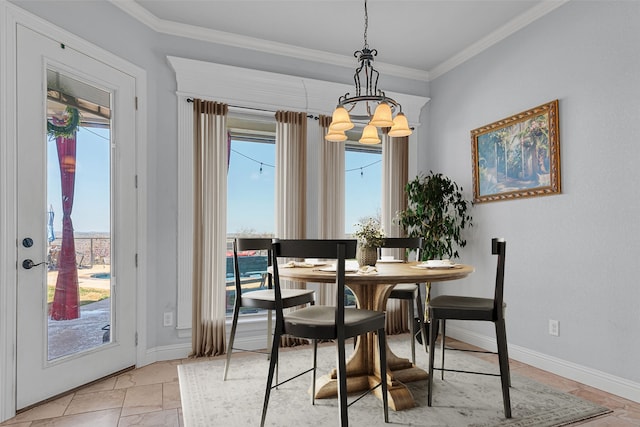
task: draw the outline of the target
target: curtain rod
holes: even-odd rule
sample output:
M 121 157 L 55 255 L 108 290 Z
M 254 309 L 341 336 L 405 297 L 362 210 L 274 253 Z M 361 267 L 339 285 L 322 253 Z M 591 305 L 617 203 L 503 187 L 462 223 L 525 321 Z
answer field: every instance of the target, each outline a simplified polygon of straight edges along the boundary
M 254 107 L 239 106 L 230 104 L 228 104 L 230 108 L 231 107 L 234 108 L 251 110 L 265 112 L 276 113 L 276 111 L 265 109 Z M 315 120 L 319 120 L 319 116 L 311 115 L 312 114 L 307 114 L 307 118 L 312 118 Z M 189 103 L 193 103 L 194 102 L 194 98 L 188 98 L 185 100 Z

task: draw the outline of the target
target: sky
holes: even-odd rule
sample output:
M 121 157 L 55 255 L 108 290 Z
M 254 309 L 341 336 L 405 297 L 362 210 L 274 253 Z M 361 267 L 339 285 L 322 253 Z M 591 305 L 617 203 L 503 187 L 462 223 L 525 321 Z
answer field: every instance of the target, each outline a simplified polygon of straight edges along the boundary
M 250 231 L 257 233 L 274 233 L 274 180 L 275 144 L 242 142 L 233 140 L 228 177 L 228 233 L 236 233 Z M 77 135 L 76 172 L 75 190 L 72 217 L 75 232 L 108 232 L 110 225 L 109 166 L 110 162 L 109 129 L 80 127 Z M 375 216 L 380 212 L 380 191 L 370 191 L 381 187 L 381 155 L 347 151 L 345 158 L 346 204 L 345 232 L 350 235 L 354 230 L 354 226 L 362 217 Z M 54 213 L 54 231 L 58 236 L 61 232 L 62 210 L 60 172 L 55 141 L 48 140 L 48 175 L 47 208 L 52 205 Z
M 110 193 L 109 170 L 110 165 L 109 130 L 105 129 L 79 127 L 76 139 L 76 169 L 74 198 L 71 218 L 73 222 L 75 232 L 108 232 L 110 228 Z M 60 170 L 55 139 L 49 139 L 47 143 L 47 209 L 52 205 L 54 213 L 54 232 L 57 236 L 61 235 L 62 225 L 62 202 L 60 178 Z
M 274 180 L 275 144 L 245 142 L 232 140 L 228 177 L 228 233 L 238 233 L 250 231 L 260 233 L 274 233 Z M 345 158 L 346 204 L 345 232 L 350 235 L 354 230 L 354 225 L 364 216 L 376 216 L 380 210 L 380 191 L 374 191 L 381 187 L 381 172 L 382 166 L 380 154 L 359 153 L 347 151 Z
M 350 151 L 346 151 L 345 156 L 345 193 L 346 197 L 345 210 L 345 233 L 350 234 L 355 231 L 355 224 L 367 217 L 377 217 L 381 214 L 382 175 L 381 177 L 382 170 L 381 153 L 374 154 Z

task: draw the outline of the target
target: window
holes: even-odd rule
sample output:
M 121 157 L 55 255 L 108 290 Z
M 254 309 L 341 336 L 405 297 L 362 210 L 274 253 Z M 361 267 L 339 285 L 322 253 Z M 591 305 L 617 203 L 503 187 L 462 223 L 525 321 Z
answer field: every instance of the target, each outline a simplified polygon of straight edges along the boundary
M 275 224 L 274 217 L 274 196 L 275 186 L 274 182 L 275 146 L 274 141 L 262 142 L 250 141 L 232 137 L 230 147 L 228 178 L 228 195 L 227 206 L 228 212 L 227 227 L 229 236 L 238 237 L 273 237 Z
M 345 232 L 348 237 L 355 231 L 355 224 L 360 222 L 369 217 L 381 219 L 382 171 L 382 156 L 381 145 L 371 147 L 364 146 L 358 143 L 346 143 L 345 149 Z M 350 289 L 346 289 L 345 304 L 351 306 L 356 306 L 355 298 Z
M 356 145 L 346 144 L 345 155 L 345 232 L 349 237 L 355 230 L 354 225 L 364 218 L 372 217 L 380 219 L 381 213 L 382 178 L 382 155 L 381 146 L 365 147 L 360 144 Z
M 231 317 L 235 300 L 235 278 L 233 266 L 232 241 L 237 237 L 273 237 L 275 226 L 274 212 L 275 172 L 275 144 L 273 133 L 268 130 L 260 131 L 260 123 L 229 118 L 228 125 L 230 132 L 227 207 L 227 249 L 226 286 L 227 290 L 226 309 L 227 316 Z M 267 264 L 267 253 L 252 251 L 248 253 L 239 253 L 239 264 L 243 293 L 259 289 L 266 286 L 265 279 Z M 256 313 L 260 310 L 243 307 L 240 314 Z

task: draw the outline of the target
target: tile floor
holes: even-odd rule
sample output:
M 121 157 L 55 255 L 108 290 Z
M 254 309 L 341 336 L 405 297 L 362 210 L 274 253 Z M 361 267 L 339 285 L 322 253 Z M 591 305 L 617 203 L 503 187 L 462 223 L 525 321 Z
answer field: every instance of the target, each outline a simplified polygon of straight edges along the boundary
M 159 426 L 183 427 L 177 371 L 177 365 L 188 361 L 174 360 L 156 363 L 118 375 L 23 412 L 15 417 L 0 424 L 0 426 L 23 427 L 63 427 L 90 426 L 94 427 Z M 512 371 L 553 387 L 607 407 L 614 411 L 610 414 L 574 425 L 593 427 L 640 427 L 640 404 L 606 393 L 594 388 L 555 375 L 516 361 L 511 361 Z M 490 355 L 478 355 L 484 358 L 497 364 L 497 357 Z M 448 339 L 448 345 L 463 347 L 468 346 Z

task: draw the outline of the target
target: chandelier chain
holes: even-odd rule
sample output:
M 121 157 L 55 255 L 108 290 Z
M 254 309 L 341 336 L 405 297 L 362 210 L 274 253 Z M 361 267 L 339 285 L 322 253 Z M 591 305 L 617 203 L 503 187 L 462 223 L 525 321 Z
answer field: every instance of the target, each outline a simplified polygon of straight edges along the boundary
M 365 0 L 364 5 L 364 15 L 365 19 L 364 32 L 364 47 L 368 49 L 369 47 L 367 38 L 368 26 L 368 18 L 367 1 Z
M 364 127 L 363 136 L 359 141 L 365 144 L 375 144 L 380 143 L 376 128 L 389 127 L 389 135 L 394 137 L 410 136 L 412 132 L 404 115 L 400 104 L 391 98 L 387 97 L 384 91 L 378 89 L 379 72 L 373 66 L 374 59 L 378 53 L 376 49 L 370 49 L 368 43 L 368 9 L 367 0 L 364 0 L 364 47 L 360 50 L 353 53 L 359 64 L 356 68 L 354 76 L 355 96 L 351 96 L 349 92 L 339 97 L 337 106 L 332 116 L 332 121 L 329 127 L 329 132 L 324 139 L 331 141 L 343 141 L 347 139 L 345 131 L 354 128 L 353 120 L 369 123 Z M 396 117 L 392 116 L 397 112 Z

